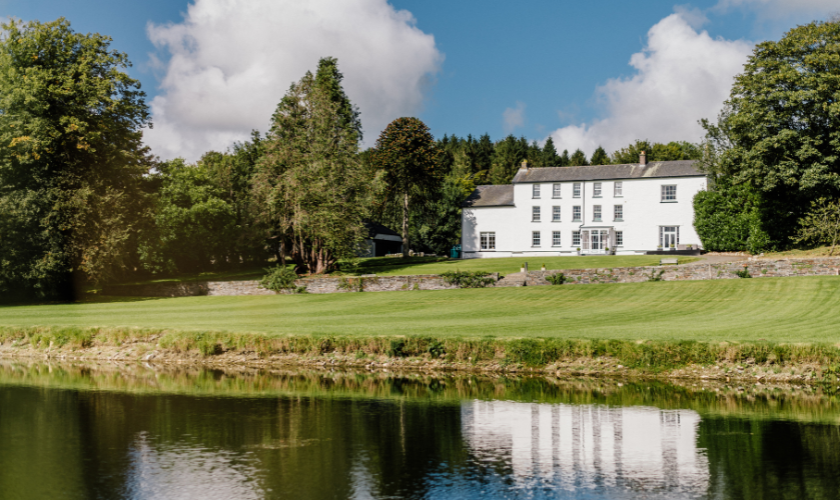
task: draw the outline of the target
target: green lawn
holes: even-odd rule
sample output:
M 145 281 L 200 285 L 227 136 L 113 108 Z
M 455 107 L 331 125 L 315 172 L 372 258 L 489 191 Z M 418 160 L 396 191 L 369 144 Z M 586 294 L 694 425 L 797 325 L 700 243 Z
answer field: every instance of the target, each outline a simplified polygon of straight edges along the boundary
M 393 335 L 553 337 L 611 339 L 692 340 L 765 340 L 781 342 L 840 342 L 840 277 L 802 277 L 682 282 L 660 282 L 629 284 L 577 285 L 432 291 L 233 297 L 200 297 L 60 305 L 0 307 L 0 326 L 129 326 L 191 330 L 218 330 L 280 334 L 323 334 L 343 336 Z
M 539 270 L 544 263 L 547 269 L 611 268 L 658 265 L 662 256 L 643 256 L 584 256 L 554 257 L 530 257 L 448 260 L 428 262 L 421 259 L 400 259 L 384 257 L 364 260 L 360 266 L 359 273 L 373 273 L 384 276 L 397 275 L 438 274 L 449 271 L 470 271 L 497 272 L 504 274 L 518 272 L 523 262 L 528 262 L 529 270 Z M 680 264 L 697 261 L 697 257 L 680 257 Z

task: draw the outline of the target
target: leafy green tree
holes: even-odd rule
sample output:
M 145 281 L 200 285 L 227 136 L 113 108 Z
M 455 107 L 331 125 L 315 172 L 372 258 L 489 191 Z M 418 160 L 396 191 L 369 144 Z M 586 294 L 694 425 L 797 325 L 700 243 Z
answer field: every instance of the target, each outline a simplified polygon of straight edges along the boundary
M 694 197 L 693 204 L 695 216 L 694 226 L 706 251 L 749 251 L 757 253 L 763 250 L 767 242 L 767 236 L 761 225 L 761 209 L 762 201 L 760 193 L 746 185 L 732 185 L 727 178 L 720 178 L 707 190 L 698 192 Z
M 758 44 L 741 74 L 737 76 L 728 101 L 717 125 L 703 121 L 710 135 L 723 134 L 728 147 L 717 148 L 714 161 L 705 162 L 706 168 L 715 175 L 731 177 L 734 184 L 748 184 L 763 193 L 762 224 L 770 236 L 771 246 L 789 246 L 790 238 L 796 231 L 799 220 L 813 201 L 823 197 L 833 199 L 840 195 L 840 58 L 840 21 L 829 22 L 815 22 L 792 29 L 779 41 L 769 41 Z
M 220 267 L 229 260 L 231 242 L 236 241 L 238 234 L 236 207 L 225 200 L 226 192 L 214 180 L 210 162 L 203 161 L 195 165 L 188 165 L 180 158 L 159 165 L 162 183 L 155 212 L 155 231 L 149 231 L 140 248 L 144 269 L 154 273 L 166 273 L 206 271 L 214 267 Z M 215 156 L 219 153 L 210 153 L 203 158 Z
M 585 154 L 582 150 L 578 149 L 571 155 L 570 161 L 570 166 L 585 166 L 589 165 Z
M 390 201 L 399 201 L 402 205 L 402 228 L 403 250 L 406 254 L 411 250 L 409 236 L 409 217 L 412 200 L 421 201 L 432 198 L 443 177 L 442 166 L 442 154 L 428 128 L 421 120 L 413 117 L 404 117 L 395 120 L 389 124 L 381 134 L 372 153 L 371 163 L 382 175 L 385 191 L 385 198 Z
M 139 83 L 124 72 L 130 65 L 127 55 L 109 49 L 111 38 L 99 34 L 76 34 L 65 19 L 48 23 L 11 21 L 1 26 L 5 34 L 0 42 L 0 144 L 0 213 L 0 293 L 68 298 L 73 295 L 74 276 L 101 283 L 119 276 L 134 265 L 137 229 L 147 220 L 148 200 L 141 188 L 153 162 L 142 144 L 142 127 L 151 125 L 144 95 Z
M 607 165 L 611 163 L 610 159 L 603 147 L 599 146 L 595 151 L 592 156 L 590 163 L 593 165 Z
M 312 74 L 308 72 L 301 80 L 293 85 L 279 103 L 272 119 L 272 127 L 263 144 L 264 152 L 252 181 L 257 219 L 277 250 L 279 262 L 284 262 L 289 255 L 300 269 L 319 274 L 329 271 L 340 258 L 353 256 L 364 235 L 363 223 L 369 204 L 367 197 L 371 183 L 366 171 L 358 156 L 358 135 L 352 127 L 348 128 L 340 107 L 328 92 L 317 85 Z
M 560 160 L 553 139 L 549 136 L 544 145 L 542 151 L 543 164 L 550 167 L 559 166 Z
M 420 223 L 417 229 L 417 237 L 424 248 L 439 255 L 447 255 L 452 246 L 460 242 L 461 234 L 461 203 L 475 190 L 475 185 L 471 176 L 459 177 L 455 175 L 447 175 L 441 185 L 438 196 L 429 205 L 419 218 Z
M 652 143 L 646 140 L 638 140 L 624 148 L 615 151 L 612 155 L 612 163 L 617 164 L 624 164 L 639 163 L 640 152 L 645 152 L 647 161 L 666 161 L 689 160 L 700 160 L 702 157 L 702 152 L 699 146 L 690 142 L 680 141 L 673 141 L 667 144 L 657 143 Z
M 840 200 L 829 200 L 822 198 L 812 203 L 812 210 L 800 220 L 800 229 L 792 239 L 798 243 L 823 244 L 830 245 L 829 256 L 833 255 L 835 249 L 840 239 Z

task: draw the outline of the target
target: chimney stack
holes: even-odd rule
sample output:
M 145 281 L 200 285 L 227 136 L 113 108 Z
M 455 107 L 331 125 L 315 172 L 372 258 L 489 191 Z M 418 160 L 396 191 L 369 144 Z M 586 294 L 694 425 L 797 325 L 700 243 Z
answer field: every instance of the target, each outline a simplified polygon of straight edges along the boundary
M 641 151 L 640 156 L 639 163 L 643 166 L 645 166 L 647 163 L 646 155 L 645 151 Z
M 529 163 L 527 159 L 525 160 L 523 160 L 521 164 L 521 169 L 524 170 L 528 170 L 529 168 Z

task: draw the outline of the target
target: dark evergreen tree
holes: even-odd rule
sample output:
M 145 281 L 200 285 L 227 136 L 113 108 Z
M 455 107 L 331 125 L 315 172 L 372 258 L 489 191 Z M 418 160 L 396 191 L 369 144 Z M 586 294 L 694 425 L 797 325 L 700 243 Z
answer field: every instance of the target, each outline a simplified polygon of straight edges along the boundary
M 578 149 L 571 155 L 570 161 L 570 166 L 585 166 L 589 165 L 585 154 L 582 150 Z
M 476 151 L 476 159 L 475 159 L 478 171 L 482 171 L 489 172 L 491 168 L 495 150 L 495 146 L 490 137 L 489 134 L 485 133 L 479 139 Z
M 523 138 L 517 139 L 513 135 L 509 135 L 504 140 L 500 141 L 496 144 L 492 164 L 489 175 L 491 183 L 496 184 L 509 184 L 518 170 L 522 161 L 528 159 L 528 145 L 527 140 Z
M 552 137 L 549 136 L 542 150 L 543 162 L 544 165 L 549 167 L 560 166 L 561 160 L 557 153 Z
M 595 151 L 592 156 L 591 161 L 590 160 L 591 165 L 607 165 L 611 163 L 609 157 L 603 147 L 599 146 Z
M 338 113 L 341 118 L 341 127 L 346 130 L 352 131 L 356 136 L 360 143 L 362 139 L 362 127 L 360 119 L 360 111 L 351 102 L 345 93 L 341 84 L 344 77 L 338 68 L 338 62 L 336 58 L 330 57 L 326 57 L 320 59 L 315 77 L 315 86 L 325 92 L 329 99 L 338 106 Z
M 564 149 L 562 154 L 561 154 L 558 162 L 560 167 L 561 166 L 570 166 L 571 164 L 571 159 L 567 150 Z

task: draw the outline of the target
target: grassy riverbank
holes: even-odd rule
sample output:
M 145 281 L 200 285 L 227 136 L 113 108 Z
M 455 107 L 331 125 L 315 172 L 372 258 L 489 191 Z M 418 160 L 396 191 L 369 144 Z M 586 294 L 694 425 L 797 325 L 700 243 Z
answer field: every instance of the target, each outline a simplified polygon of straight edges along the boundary
M 700 341 L 840 342 L 840 280 L 836 276 L 731 280 L 556 286 L 344 294 L 174 298 L 170 299 L 121 299 L 115 302 L 0 307 L 0 326 L 15 327 L 47 326 L 106 327 L 132 327 L 192 331 L 254 332 L 271 336 L 288 335 L 352 337 L 413 335 L 417 336 L 495 338 L 522 337 L 637 340 Z
M 433 367 L 503 369 L 516 365 L 613 374 L 627 367 L 643 371 L 678 370 L 691 365 L 721 365 L 711 372 L 697 372 L 685 376 L 775 376 L 781 379 L 835 377 L 840 370 L 840 281 L 836 276 L 734 280 L 395 292 L 235 297 L 197 297 L 0 308 L 0 342 L 6 355 L 20 349 L 60 356 L 83 350 L 87 355 L 138 359 L 150 352 L 165 352 L 169 359 L 215 357 L 226 363 L 257 362 L 276 356 L 275 361 L 336 362 L 360 366 L 371 363 L 416 363 Z

